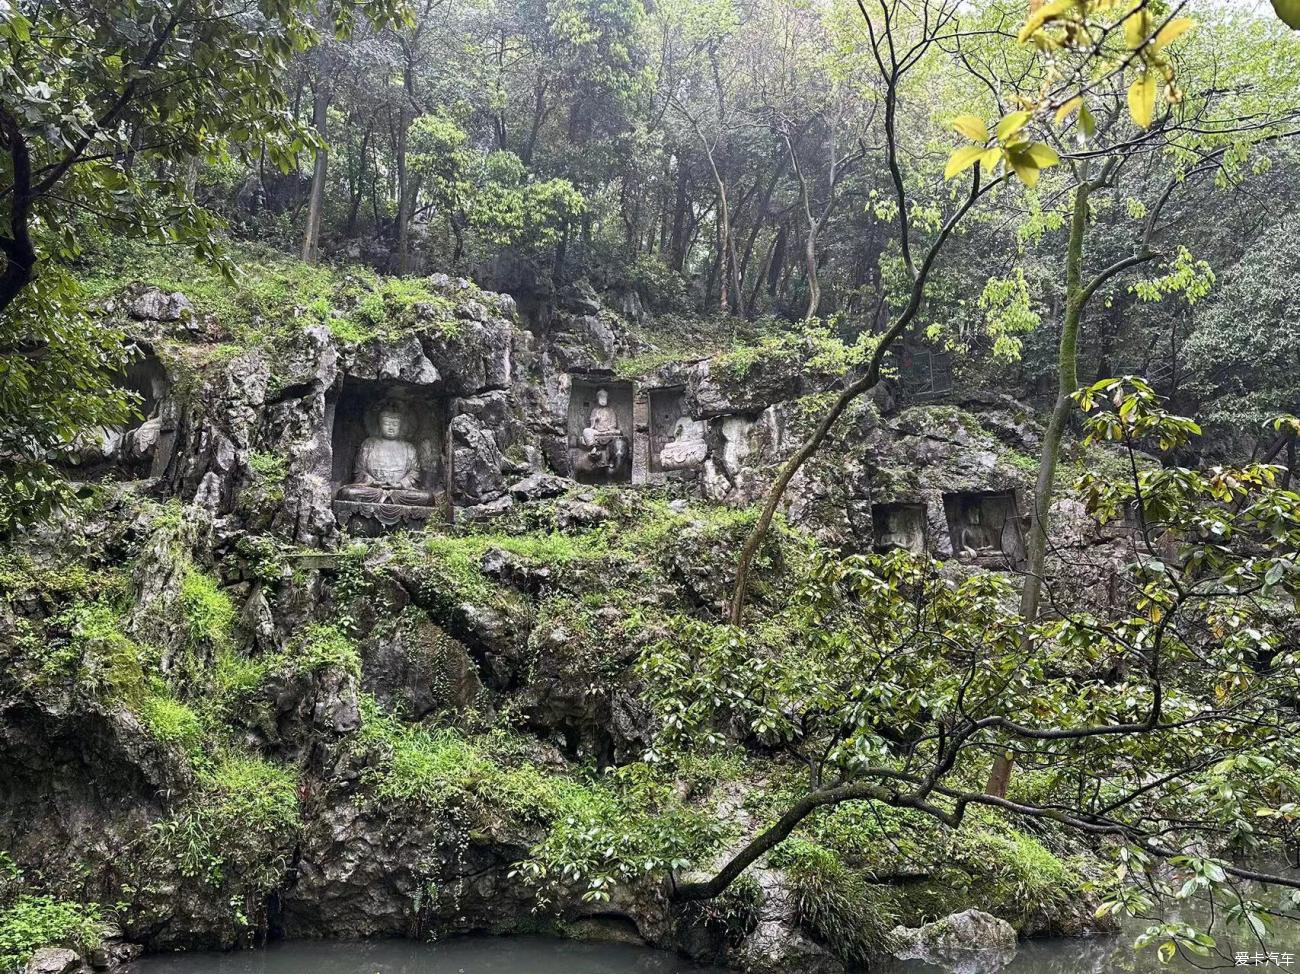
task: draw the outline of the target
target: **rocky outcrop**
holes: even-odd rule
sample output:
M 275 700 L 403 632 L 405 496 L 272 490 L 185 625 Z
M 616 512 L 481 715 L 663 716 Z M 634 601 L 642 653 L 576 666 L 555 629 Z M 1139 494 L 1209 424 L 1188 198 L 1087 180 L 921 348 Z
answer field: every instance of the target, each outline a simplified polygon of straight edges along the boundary
M 956 974 L 991 974 L 1003 968 L 1014 958 L 1017 943 L 1016 932 L 1010 923 L 975 909 L 970 909 L 915 928 L 897 927 L 890 933 L 896 957 L 906 960 L 919 960 L 940 966 Z

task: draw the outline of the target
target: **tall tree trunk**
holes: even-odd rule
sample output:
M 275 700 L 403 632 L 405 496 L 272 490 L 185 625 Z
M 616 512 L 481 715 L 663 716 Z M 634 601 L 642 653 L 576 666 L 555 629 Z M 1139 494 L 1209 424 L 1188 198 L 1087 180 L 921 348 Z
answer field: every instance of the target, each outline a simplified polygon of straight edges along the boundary
M 323 81 L 313 95 L 313 126 L 322 143 L 316 154 L 302 254 L 302 259 L 309 264 L 315 264 L 319 256 L 319 239 L 322 220 L 328 164 L 328 151 L 327 146 L 329 93 Z
M 1078 387 L 1077 360 L 1078 333 L 1083 307 L 1082 261 L 1087 224 L 1088 202 L 1091 190 L 1085 162 L 1073 199 L 1073 207 L 1066 258 L 1066 306 L 1058 348 L 1057 371 L 1057 396 L 1042 445 L 1033 501 L 1027 557 L 1028 562 L 1020 605 L 1020 615 L 1026 628 L 1036 621 L 1039 612 L 1048 533 L 1050 526 L 1049 514 L 1061 442 L 1070 412 L 1071 396 Z M 1005 799 L 1013 773 L 1013 759 L 1009 752 L 1001 752 L 995 758 L 986 787 L 986 794 Z
M 687 226 L 688 186 L 689 174 L 682 158 L 678 155 L 677 162 L 676 185 L 670 242 L 669 263 L 671 268 L 679 273 L 683 271 L 686 257 L 688 233 Z
M 404 275 L 408 272 L 409 258 L 409 227 L 413 203 L 407 161 L 407 152 L 409 123 L 407 107 L 404 100 L 399 116 L 395 155 L 396 159 L 399 200 L 397 216 L 397 242 L 396 267 L 398 275 Z
M 1027 557 L 1028 564 L 1019 612 L 1027 625 L 1037 619 L 1040 601 L 1049 526 L 1049 514 L 1061 441 L 1070 412 L 1071 396 L 1078 388 L 1077 356 L 1078 333 L 1084 304 L 1082 269 L 1084 243 L 1087 227 L 1088 205 L 1091 189 L 1086 165 L 1074 194 L 1070 233 L 1066 257 L 1066 306 L 1058 348 L 1057 369 L 1057 396 L 1042 446 L 1032 509 Z

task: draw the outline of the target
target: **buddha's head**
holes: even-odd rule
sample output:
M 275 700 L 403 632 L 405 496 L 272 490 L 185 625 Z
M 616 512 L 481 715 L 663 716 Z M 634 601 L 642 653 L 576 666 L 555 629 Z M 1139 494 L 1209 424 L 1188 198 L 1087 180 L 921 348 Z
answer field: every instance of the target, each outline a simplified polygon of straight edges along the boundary
M 597 391 L 596 399 L 599 407 L 607 407 L 609 399 L 608 393 L 606 389 L 602 388 Z
M 968 511 L 968 520 L 971 525 L 980 525 L 983 521 L 983 512 L 980 505 L 972 505 Z
M 380 434 L 385 439 L 393 440 L 401 438 L 403 424 L 403 414 L 395 404 L 385 404 L 380 410 L 378 417 L 378 426 Z

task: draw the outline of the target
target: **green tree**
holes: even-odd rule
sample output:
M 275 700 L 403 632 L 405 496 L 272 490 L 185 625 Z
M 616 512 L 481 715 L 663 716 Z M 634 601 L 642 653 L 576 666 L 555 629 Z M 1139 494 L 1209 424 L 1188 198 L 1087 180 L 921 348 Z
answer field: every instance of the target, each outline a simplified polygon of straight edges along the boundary
M 111 387 L 110 376 L 123 363 L 121 337 L 84 319 L 76 285 L 61 267 L 80 254 L 83 235 L 96 226 L 129 236 L 188 246 L 206 260 L 219 257 L 218 218 L 196 199 L 192 167 L 200 160 L 219 162 L 236 153 L 248 160 L 261 149 L 286 170 L 294 166 L 297 151 L 316 143 L 290 121 L 278 82 L 289 57 L 315 40 L 304 0 L 267 0 L 251 13 L 241 4 L 187 0 L 137 0 L 131 3 L 79 0 L 56 4 L 23 1 L 0 3 L 0 282 L 0 426 L 4 440 L 0 455 L 6 485 L 0 516 L 5 526 L 36 516 L 66 494 L 50 466 L 50 456 L 81 429 L 122 421 L 126 403 Z M 401 15 L 397 0 L 342 0 L 329 8 L 335 29 L 346 34 L 359 12 L 381 23 Z
M 1116 865 L 1147 857 L 1136 875 L 1117 869 L 1104 890 L 1110 909 L 1142 909 L 1152 890 L 1175 899 L 1183 879 L 1196 878 L 1181 895 L 1205 891 L 1236 903 L 1232 881 L 1248 877 L 1300 889 L 1294 877 L 1263 875 L 1232 860 L 1242 848 L 1280 850 L 1290 839 L 1300 786 L 1293 773 L 1300 716 L 1286 701 L 1297 691 L 1300 665 L 1286 633 L 1300 595 L 1300 495 L 1280 484 L 1280 468 L 1259 464 L 1198 470 L 1138 463 L 1139 453 L 1175 451 L 1198 433 L 1196 423 L 1169 413 L 1147 384 L 1135 380 L 1098 382 L 1071 398 L 1085 414 L 1085 441 L 1116 445 L 1130 460 L 1131 477 L 1114 480 L 1086 473 L 1076 486 L 1092 514 L 1106 523 L 1136 510 L 1129 560 L 1118 581 L 1121 609 L 1105 618 L 1056 601 L 1060 617 L 1026 623 L 1015 606 L 1013 582 L 998 573 L 970 572 L 955 580 L 927 560 L 900 551 L 878 556 L 813 556 L 790 597 L 748 628 L 679 618 L 672 634 L 645 654 L 641 664 L 665 728 L 657 756 L 727 746 L 733 734 L 806 770 L 803 791 L 707 879 L 677 885 L 679 899 L 712 898 L 824 807 L 862 801 L 913 810 L 960 830 L 970 809 L 985 806 L 1017 819 L 1049 821 L 1086 836 L 1111 836 L 1125 850 Z M 991 755 L 1013 749 L 1025 767 L 1052 772 L 1047 790 L 989 794 L 982 785 Z M 1152 939 L 1196 952 L 1207 945 L 1202 932 L 1170 925 Z M 1263 909 L 1238 902 L 1237 919 L 1258 923 Z M 1173 876 L 1155 876 L 1154 860 L 1172 864 Z

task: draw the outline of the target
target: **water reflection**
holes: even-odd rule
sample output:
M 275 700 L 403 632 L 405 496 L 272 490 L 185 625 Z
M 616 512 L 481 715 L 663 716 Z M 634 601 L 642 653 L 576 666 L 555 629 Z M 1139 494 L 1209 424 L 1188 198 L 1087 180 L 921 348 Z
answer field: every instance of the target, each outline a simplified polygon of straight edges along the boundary
M 670 953 L 632 946 L 584 943 L 537 937 L 457 938 L 434 944 L 395 940 L 360 942 L 294 942 L 274 944 L 265 949 L 227 953 L 187 953 L 147 957 L 133 965 L 133 974 L 709 974 L 712 969 L 698 967 Z

